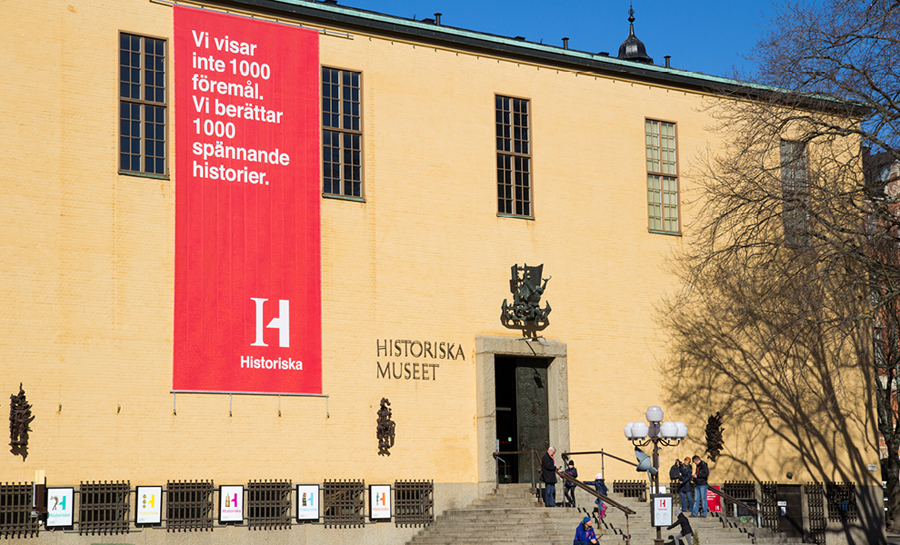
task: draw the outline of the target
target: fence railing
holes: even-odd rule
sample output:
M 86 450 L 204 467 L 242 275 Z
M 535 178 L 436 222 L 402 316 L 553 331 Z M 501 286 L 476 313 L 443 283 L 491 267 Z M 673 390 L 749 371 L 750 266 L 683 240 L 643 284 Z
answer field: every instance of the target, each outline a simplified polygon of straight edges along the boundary
M 375 520 L 365 512 L 367 487 L 363 481 L 326 481 L 317 487 L 313 517 L 301 516 L 298 505 L 301 485 L 294 486 L 290 480 L 249 481 L 232 503 L 241 507 L 238 519 L 225 520 L 219 510 L 230 507 L 223 494 L 211 481 L 168 481 L 165 485 L 132 488 L 129 482 L 82 482 L 76 487 L 49 487 L 45 490 L 63 493 L 35 495 L 36 483 L 0 483 L 0 538 L 36 538 L 42 530 L 75 531 L 83 535 L 111 535 L 157 529 L 167 532 L 213 531 L 219 525 L 240 525 L 252 530 L 270 530 L 289 529 L 293 524 L 322 523 L 326 528 L 359 527 Z M 430 481 L 394 481 L 391 517 L 397 527 L 424 526 L 434 522 L 434 483 Z M 48 523 L 48 506 L 57 517 Z M 303 507 L 308 499 L 303 492 Z

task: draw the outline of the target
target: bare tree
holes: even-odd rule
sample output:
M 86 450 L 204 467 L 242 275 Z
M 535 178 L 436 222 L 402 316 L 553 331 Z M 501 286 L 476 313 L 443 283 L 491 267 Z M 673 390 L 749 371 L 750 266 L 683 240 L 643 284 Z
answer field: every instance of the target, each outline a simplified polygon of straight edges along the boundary
M 863 177 L 864 163 L 872 150 L 887 163 L 900 162 L 900 0 L 834 0 L 818 5 L 788 4 L 781 6 L 772 31 L 757 45 L 758 75 L 737 78 L 753 83 L 716 89 L 727 98 L 712 99 L 709 107 L 725 145 L 710 151 L 694 165 L 701 188 L 697 223 L 689 227 L 697 242 L 686 252 L 679 271 L 687 288 L 668 308 L 667 317 L 679 353 L 669 369 L 679 378 L 670 386 L 675 403 L 722 412 L 732 428 L 743 427 L 742 437 L 758 437 L 761 430 L 780 438 L 792 451 L 784 454 L 786 468 L 802 464 L 815 479 L 872 483 L 866 461 L 854 447 L 862 438 L 876 451 L 878 431 L 887 444 L 889 527 L 900 531 L 900 422 L 897 411 L 897 382 L 900 377 L 900 208 L 894 190 L 884 191 L 884 179 Z M 753 458 L 767 447 L 749 443 L 722 455 L 753 473 Z M 861 497 L 860 513 L 870 521 L 881 520 L 882 505 Z

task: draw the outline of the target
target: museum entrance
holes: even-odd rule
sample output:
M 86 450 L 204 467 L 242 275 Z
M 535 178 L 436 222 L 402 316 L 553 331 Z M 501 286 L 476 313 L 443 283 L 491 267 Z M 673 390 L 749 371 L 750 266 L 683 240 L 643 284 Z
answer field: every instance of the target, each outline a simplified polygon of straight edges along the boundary
M 532 471 L 536 472 L 533 481 L 538 482 L 540 468 L 539 459 L 532 461 L 532 454 L 502 454 L 506 452 L 534 449 L 541 454 L 550 447 L 550 421 L 548 397 L 548 369 L 551 363 L 551 358 L 504 355 L 495 355 L 496 436 L 500 459 L 498 463 L 498 479 L 500 483 L 532 483 Z

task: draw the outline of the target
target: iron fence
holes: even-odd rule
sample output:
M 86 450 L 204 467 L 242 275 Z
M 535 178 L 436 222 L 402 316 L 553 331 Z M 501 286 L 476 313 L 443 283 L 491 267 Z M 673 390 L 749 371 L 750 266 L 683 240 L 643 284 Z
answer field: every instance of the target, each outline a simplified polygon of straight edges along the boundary
M 642 480 L 626 480 L 624 481 L 613 481 L 613 492 L 622 494 L 628 498 L 637 498 L 639 502 L 647 502 L 647 482 Z
M 823 483 L 807 483 L 805 490 L 808 514 L 809 531 L 809 535 L 806 541 L 820 545 L 824 545 L 826 540 L 825 527 L 826 529 L 825 504 L 825 495 Z
M 166 488 L 166 531 L 204 531 L 213 529 L 213 501 L 214 483 L 210 481 L 180 481 L 176 482 L 168 481 Z
M 251 529 L 289 529 L 291 525 L 291 494 L 292 486 L 291 481 L 251 481 L 248 485 L 247 511 L 248 515 L 248 522 Z
M 0 486 L 0 537 L 7 538 L 25 538 L 38 536 L 39 531 L 38 517 L 32 517 L 33 487 L 32 483 L 6 483 Z
M 760 511 L 762 515 L 762 526 L 777 531 L 779 522 L 779 516 L 776 497 L 777 491 L 777 482 L 760 482 Z
M 103 482 L 81 483 L 79 489 L 79 511 L 78 526 L 79 534 L 113 534 L 128 533 L 130 524 L 130 482 Z
M 363 480 L 331 481 L 325 480 L 323 488 L 323 494 L 324 520 L 326 527 L 355 527 L 364 525 L 364 508 L 365 484 Z
M 422 526 L 431 524 L 434 519 L 433 509 L 434 505 L 434 492 L 433 481 L 394 481 L 394 508 L 395 526 L 402 527 Z
M 841 521 L 846 522 L 855 522 L 858 515 L 855 490 L 855 483 L 828 483 L 825 488 L 825 492 L 828 508 L 828 520 L 835 522 Z
M 749 481 L 725 481 L 722 486 L 722 491 L 730 496 L 739 499 L 757 499 L 756 492 L 756 486 L 755 482 Z M 726 516 L 733 516 L 736 503 L 723 496 L 723 510 Z

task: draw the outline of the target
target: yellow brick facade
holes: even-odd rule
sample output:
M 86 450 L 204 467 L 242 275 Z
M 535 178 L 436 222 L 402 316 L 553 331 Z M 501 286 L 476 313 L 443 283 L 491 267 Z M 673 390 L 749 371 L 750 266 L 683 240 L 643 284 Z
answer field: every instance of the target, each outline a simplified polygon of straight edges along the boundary
M 515 338 L 520 334 L 500 325 L 500 304 L 507 297 L 511 265 L 542 264 L 549 281 L 544 298 L 554 307 L 544 336 L 566 346 L 569 450 L 605 450 L 630 460 L 632 447 L 621 434 L 624 423 L 641 419 L 648 404 L 667 406 L 658 364 L 667 357 L 667 341 L 656 317 L 662 299 L 679 289 L 669 263 L 691 237 L 648 233 L 644 121 L 652 118 L 676 123 L 682 226 L 689 226 L 696 212 L 693 161 L 720 144 L 710 132 L 709 97 L 691 88 L 475 50 L 332 26 L 350 36 L 319 34 L 321 65 L 362 72 L 364 203 L 323 197 L 321 207 L 323 393 L 328 397 L 172 394 L 172 373 L 175 186 L 173 93 L 169 90 L 169 177 L 162 179 L 118 174 L 118 32 L 166 38 L 171 86 L 173 7 L 147 0 L 6 2 L 0 38 L 0 135 L 3 151 L 0 165 L 3 297 L 1 385 L 12 395 L 22 382 L 35 414 L 27 459 L 4 454 L 0 481 L 30 481 L 40 469 L 54 486 L 94 480 L 130 480 L 133 486 L 182 479 L 212 479 L 217 484 L 240 484 L 256 479 L 290 479 L 295 483 L 354 478 L 373 483 L 415 478 L 468 487 L 459 497 L 476 496 L 480 460 L 476 337 Z M 497 94 L 531 101 L 534 220 L 500 217 L 497 213 L 494 99 Z M 419 359 L 434 364 L 430 381 L 379 377 L 378 363 L 418 360 L 378 355 L 378 344 L 397 338 L 460 345 L 461 357 Z M 702 450 L 706 414 L 666 414 L 689 425 L 692 442 L 664 452 L 663 464 Z M 375 427 L 380 398 L 391 400 L 397 439 L 390 456 L 378 456 Z M 759 452 L 754 479 L 775 480 L 782 477 L 781 451 Z M 606 461 L 607 480 L 638 478 L 631 467 Z M 716 468 L 734 480 L 752 477 L 737 465 Z M 598 458 L 578 461 L 585 475 L 600 471 Z M 858 449 L 872 444 L 860 428 Z M 725 441 L 740 453 L 743 440 Z

